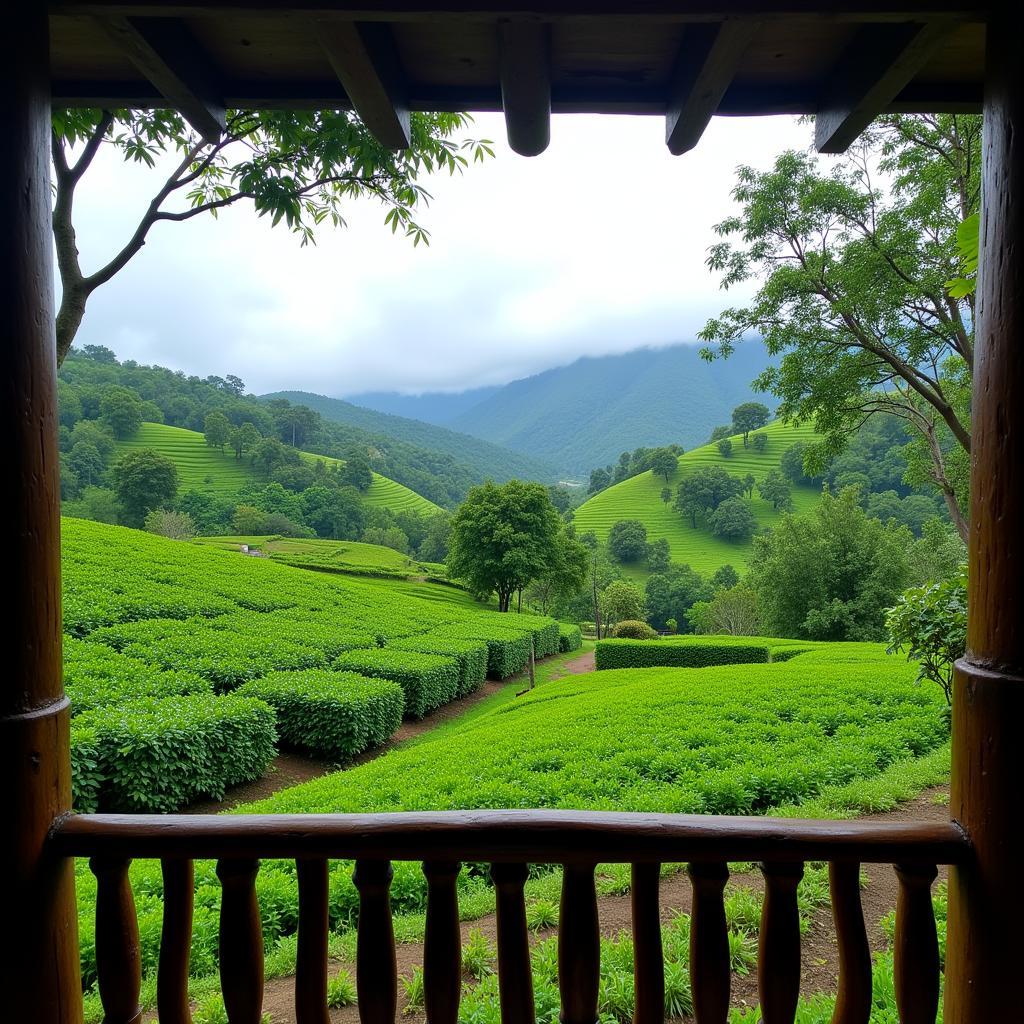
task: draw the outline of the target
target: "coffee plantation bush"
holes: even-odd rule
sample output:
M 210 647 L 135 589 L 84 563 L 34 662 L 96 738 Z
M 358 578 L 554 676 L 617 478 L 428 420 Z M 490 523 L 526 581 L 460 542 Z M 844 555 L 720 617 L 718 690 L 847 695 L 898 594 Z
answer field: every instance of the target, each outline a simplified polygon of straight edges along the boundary
M 346 760 L 368 748 L 384 742 L 401 724 L 404 702 L 403 690 L 399 684 L 390 680 L 369 678 L 349 672 L 308 670 L 274 673 L 246 684 L 237 691 L 238 695 L 259 698 L 275 710 L 279 738 L 287 747 L 306 750 L 315 755 Z
M 261 701 L 232 696 L 192 695 L 187 697 L 149 698 L 87 711 L 76 718 L 73 756 L 81 790 L 74 793 L 75 806 L 94 803 L 101 810 L 153 812 L 172 811 L 201 797 L 221 799 L 227 787 L 261 777 L 274 755 L 276 737 L 273 710 Z M 90 770 L 85 758 L 95 759 L 96 767 Z

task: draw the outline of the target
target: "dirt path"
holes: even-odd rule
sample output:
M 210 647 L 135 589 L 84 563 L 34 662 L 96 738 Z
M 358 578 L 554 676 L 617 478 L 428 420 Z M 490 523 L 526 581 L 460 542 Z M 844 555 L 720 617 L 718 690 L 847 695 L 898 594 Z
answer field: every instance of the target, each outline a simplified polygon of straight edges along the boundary
M 805 996 L 821 992 L 835 992 L 838 978 L 838 958 L 835 932 L 829 907 L 825 906 L 816 910 L 801 941 L 802 976 L 800 993 Z M 887 865 L 867 865 L 864 870 L 868 881 L 861 894 L 864 916 L 872 952 L 884 949 L 887 941 L 879 922 L 895 908 L 898 884 L 893 869 Z M 867 816 L 861 820 L 894 822 L 936 822 L 948 820 L 948 786 L 930 790 L 890 813 Z M 271 979 L 265 986 L 264 1009 L 274 1024 L 294 1024 L 294 977 Z M 628 895 L 599 897 L 598 906 L 601 934 L 610 938 L 631 927 L 630 899 Z M 667 923 L 678 913 L 691 911 L 691 889 L 685 872 L 661 880 L 661 919 Z M 732 975 L 732 1007 L 745 1007 L 757 1004 L 756 971 L 746 975 Z M 397 945 L 398 975 L 408 976 L 423 963 L 423 944 L 418 942 Z M 461 924 L 463 942 L 471 931 L 480 930 L 493 944 L 496 940 L 496 921 L 493 914 Z M 747 887 L 762 892 L 764 883 L 759 872 L 733 875 L 729 887 Z M 332 1024 L 359 1024 L 358 1007 L 352 1006 L 329 1011 Z M 423 1013 L 409 1011 L 400 985 L 398 1020 L 424 1024 Z M 331 976 L 341 967 L 354 976 L 354 963 L 337 959 L 330 964 Z M 535 943 L 555 934 L 554 929 L 536 933 Z M 947 873 L 943 867 L 938 878 L 945 879 Z

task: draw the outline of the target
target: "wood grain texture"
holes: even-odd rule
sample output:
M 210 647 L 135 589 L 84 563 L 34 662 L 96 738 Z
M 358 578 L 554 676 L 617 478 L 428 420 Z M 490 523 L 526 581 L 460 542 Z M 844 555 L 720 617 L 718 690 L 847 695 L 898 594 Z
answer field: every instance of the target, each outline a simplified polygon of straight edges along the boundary
M 191 860 L 180 858 L 164 859 L 161 864 L 163 887 L 163 917 L 157 979 L 157 1010 L 160 1024 L 191 1024 L 188 984 L 194 900 L 194 868 Z
M 830 895 L 838 948 L 839 970 L 837 995 L 832 1024 L 868 1024 L 871 1012 L 872 996 L 872 963 L 860 896 L 860 865 L 855 863 L 830 863 L 829 868 Z
M 424 1007 L 428 1024 L 456 1024 L 462 986 L 461 940 L 456 882 L 461 867 L 457 862 L 428 862 L 423 868 L 427 881 L 427 904 L 424 943 Z
M 255 881 L 259 866 L 259 860 L 247 858 L 231 858 L 218 860 L 216 871 L 222 887 L 222 894 L 219 927 L 219 949 L 221 988 L 225 1007 L 230 1024 L 259 1024 L 262 1010 L 264 953 L 260 916 L 255 887 Z

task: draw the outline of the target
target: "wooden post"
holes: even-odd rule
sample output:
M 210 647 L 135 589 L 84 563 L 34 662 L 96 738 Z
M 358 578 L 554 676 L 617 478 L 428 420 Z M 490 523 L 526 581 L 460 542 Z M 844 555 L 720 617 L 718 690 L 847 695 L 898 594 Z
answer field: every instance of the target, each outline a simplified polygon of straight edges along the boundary
M 62 689 L 59 539 L 59 489 L 49 161 L 50 109 L 47 11 L 45 4 L 17 4 L 12 8 L 0 38 L 0 226 L 0 342 L 4 367 L 0 377 L 0 469 L 5 497 L 0 505 L 0 533 L 5 539 L 3 635 L 4 669 L 0 682 L 0 772 L 8 802 L 0 840 L 0 876 L 5 882 L 5 919 L 12 925 L 12 941 L 0 962 L 0 988 L 4 993 L 3 1018 L 40 1024 L 76 1024 L 82 1014 L 72 862 L 47 855 L 44 842 L 55 817 L 70 810 L 69 706 Z
M 957 668 L 954 686 L 951 815 L 968 831 L 976 853 L 970 863 L 950 873 L 945 1022 L 964 1024 L 1000 1019 L 1020 1000 L 1014 981 L 1024 952 L 1024 891 L 1017 876 L 1024 851 L 1020 814 L 1024 751 L 1019 732 L 1024 718 L 1024 349 L 1024 87 L 1018 44 L 1024 21 L 1019 5 L 994 4 L 987 34 L 984 157 L 984 199 L 973 398 L 968 652 Z

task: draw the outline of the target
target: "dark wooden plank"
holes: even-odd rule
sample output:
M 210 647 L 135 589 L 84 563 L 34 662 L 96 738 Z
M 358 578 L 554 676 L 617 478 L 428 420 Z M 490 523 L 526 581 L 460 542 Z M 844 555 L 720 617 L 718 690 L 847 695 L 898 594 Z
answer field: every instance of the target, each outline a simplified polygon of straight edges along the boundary
M 357 930 L 357 992 L 360 1021 L 364 1024 L 394 1024 L 397 1005 L 397 967 L 392 915 L 389 895 L 393 872 L 390 861 L 360 861 L 356 863 L 353 880 L 360 897 L 360 903 Z
M 492 864 L 491 872 L 496 892 L 496 917 L 498 961 L 499 995 L 502 1024 L 534 1024 L 535 1013 L 528 931 L 525 912 L 524 887 L 529 872 L 525 863 L 503 864 Z
M 666 115 L 666 143 L 671 153 L 678 155 L 688 151 L 697 144 L 732 81 L 745 53 L 761 26 L 758 21 L 742 19 L 706 24 L 695 24 L 685 27 L 673 70 Z
M 0 127 L 5 142 L 0 162 L 0 327 L 4 341 L 4 369 L 0 377 L 0 419 L 4 443 L 0 451 L 0 471 L 5 483 L 0 519 L 11 550 L 3 568 L 7 612 L 3 618 L 4 677 L 0 687 L 0 773 L 6 792 L 5 822 L 0 830 L 0 875 L 4 880 L 4 917 L 10 926 L 2 973 L 5 980 L 2 1012 L 5 1019 L 53 1024 L 66 1021 L 81 999 L 73 864 L 47 855 L 46 838 L 55 818 L 71 811 L 69 705 L 62 689 L 58 448 L 50 183 L 50 120 L 48 36 L 44 4 L 17 4 L 9 8 L 0 38 Z
M 319 19 L 312 22 L 313 31 L 357 114 L 382 145 L 398 151 L 410 146 L 410 118 L 404 78 L 389 26 L 383 24 L 363 23 L 333 19 Z
M 836 1004 L 832 1024 L 869 1024 L 872 1000 L 872 962 L 860 898 L 860 865 L 856 863 L 831 863 L 829 867 L 830 895 L 837 940 L 839 971 Z
M 593 1024 L 597 1019 L 600 961 L 600 939 L 594 871 L 594 865 L 567 865 L 563 872 L 558 935 L 558 977 L 561 1000 L 560 1021 L 564 1024 Z
M 163 1024 L 191 1024 L 191 1017 L 188 987 L 194 896 L 194 872 L 192 860 L 175 858 L 163 860 L 161 864 L 163 885 L 163 916 L 157 978 L 157 1007 L 159 1021 Z
M 260 1024 L 264 981 L 264 950 L 260 916 L 255 887 L 259 864 L 257 859 L 230 858 L 218 860 L 216 872 L 223 886 L 219 927 L 219 952 L 221 987 L 226 1012 L 231 1024 Z
M 309 859 L 301 858 L 296 861 L 297 871 L 299 912 L 295 980 L 295 1014 L 297 1024 L 329 1024 L 330 1016 L 327 1004 L 329 907 L 328 863 L 324 858 Z
M 690 968 L 694 1015 L 697 1024 L 725 1024 L 728 1015 L 730 995 L 730 957 L 723 894 L 728 875 L 727 865 L 723 862 L 709 863 L 689 863 L 688 870 L 693 889 L 690 941 Z
M 428 884 L 424 945 L 424 999 L 425 1015 L 429 1024 L 457 1024 L 462 979 L 461 956 L 461 941 L 456 881 L 461 867 L 457 862 L 431 862 L 423 865 Z
M 896 865 L 896 871 L 899 881 L 894 942 L 894 984 L 900 1024 L 934 1024 L 939 1006 L 940 966 L 936 925 L 929 887 L 937 875 L 936 867 Z
M 206 141 L 216 141 L 225 130 L 225 105 L 209 57 L 205 55 L 185 25 L 174 19 L 149 19 L 113 15 L 100 18 L 100 24 L 113 41 L 170 104 L 180 111 Z
M 551 91 L 550 46 L 550 29 L 548 25 L 535 21 L 503 21 L 498 26 L 500 86 L 509 144 L 514 151 L 525 156 L 535 156 L 547 149 L 550 139 Z
M 141 980 L 141 965 L 138 926 L 134 899 L 128 876 L 129 858 L 91 858 L 90 867 L 97 879 L 95 934 L 95 952 L 98 988 L 104 1012 L 104 1024 L 138 1024 L 142 1015 L 139 999 Z
M 763 1024 L 792 1024 L 798 1003 L 801 971 L 799 915 L 797 901 L 797 887 L 803 874 L 803 866 L 798 864 L 766 864 L 761 865 L 766 884 L 759 935 L 758 974 L 758 988 Z
M 59 822 L 50 839 L 53 849 L 63 855 L 86 856 L 107 852 L 152 858 L 184 854 L 192 857 L 243 856 L 286 858 L 322 856 L 341 859 L 455 860 L 459 858 L 510 863 L 589 863 L 596 848 L 608 862 L 772 861 L 789 862 L 815 860 L 878 863 L 953 863 L 970 857 L 970 847 L 962 830 L 953 823 L 887 823 L 728 816 L 534 810 L 483 810 L 340 815 L 78 815 Z
M 634 983 L 635 1001 L 633 1024 L 663 1024 L 665 1017 L 664 984 L 664 964 L 661 931 L 659 894 L 660 882 L 660 864 L 633 864 L 631 871 L 631 885 L 630 889 L 634 951 Z
M 821 153 L 840 153 L 846 150 L 874 118 L 884 112 L 934 52 L 960 25 L 959 21 L 950 19 L 927 22 L 865 26 L 858 31 L 831 74 L 820 99 L 815 124 L 815 147 Z

